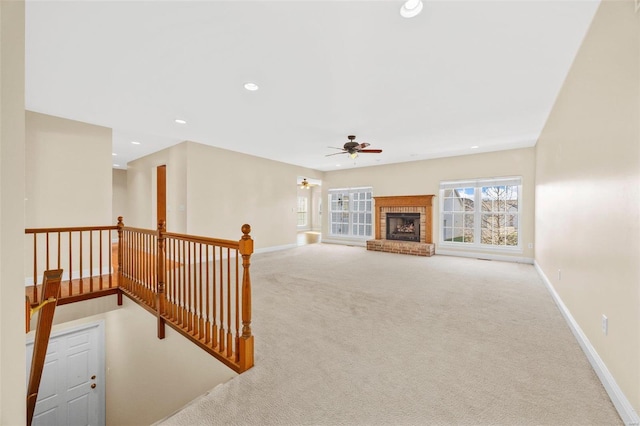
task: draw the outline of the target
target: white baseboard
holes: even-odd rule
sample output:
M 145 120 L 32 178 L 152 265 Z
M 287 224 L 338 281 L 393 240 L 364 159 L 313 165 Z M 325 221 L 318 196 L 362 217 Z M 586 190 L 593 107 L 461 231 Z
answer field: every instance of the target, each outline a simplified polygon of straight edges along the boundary
M 344 239 L 326 238 L 322 238 L 322 243 L 335 244 L 345 245 L 352 246 L 357 246 L 366 247 L 366 240 L 358 240 Z
M 534 264 L 534 259 L 526 257 L 516 256 L 508 256 L 490 253 L 472 252 L 461 251 L 453 250 L 448 250 L 436 247 L 436 255 L 444 255 L 462 257 L 474 258 L 491 260 L 511 262 L 531 264 Z
M 640 425 L 640 418 L 631 405 L 629 401 L 620 388 L 614 378 L 597 352 L 570 312 L 537 262 L 534 262 L 534 266 L 543 280 L 547 288 L 565 319 L 576 339 L 585 353 L 595 372 L 599 378 L 625 425 L 630 426 L 636 426 Z
M 271 252 L 276 251 L 284 250 L 293 248 L 297 248 L 297 244 L 288 244 L 286 245 L 274 246 L 257 249 L 254 250 L 254 254 Z
M 111 267 L 104 266 L 100 272 L 100 268 L 93 268 L 93 271 L 91 271 L 87 268 L 82 270 L 82 277 L 85 278 L 94 277 L 111 274 L 113 272 Z M 25 286 L 32 286 L 34 283 L 33 276 L 25 277 Z M 63 270 L 62 281 L 69 281 L 69 274 L 67 270 Z M 76 279 L 80 278 L 80 274 L 78 270 L 74 270 L 72 275 L 72 279 Z M 43 276 L 39 274 L 37 282 L 41 284 L 43 280 Z

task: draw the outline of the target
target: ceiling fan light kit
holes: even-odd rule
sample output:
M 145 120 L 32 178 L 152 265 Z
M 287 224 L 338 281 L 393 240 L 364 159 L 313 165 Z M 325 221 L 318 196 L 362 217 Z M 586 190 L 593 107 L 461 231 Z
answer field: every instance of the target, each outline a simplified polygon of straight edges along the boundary
M 345 153 L 347 153 L 351 159 L 357 158 L 360 153 L 380 153 L 383 151 L 380 149 L 366 149 L 370 144 L 365 142 L 359 143 L 355 141 L 356 135 L 348 135 L 349 142 L 345 143 L 343 148 L 329 147 L 330 148 L 341 150 L 341 152 L 330 154 L 325 155 L 330 156 Z

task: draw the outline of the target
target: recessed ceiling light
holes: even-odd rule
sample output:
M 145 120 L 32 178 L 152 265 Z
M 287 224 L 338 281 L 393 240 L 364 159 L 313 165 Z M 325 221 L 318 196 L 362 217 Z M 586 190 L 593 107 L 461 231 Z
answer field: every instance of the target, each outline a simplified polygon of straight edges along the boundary
M 470 149 L 477 149 L 480 147 L 476 145 L 473 146 L 471 146 Z
M 175 123 L 180 124 L 186 124 L 186 121 L 182 119 L 175 119 Z
M 400 13 L 402 17 L 407 18 L 411 18 L 417 16 L 421 12 L 423 8 L 423 4 L 421 0 L 407 0 L 400 9 Z
M 140 142 L 136 141 L 131 141 L 132 144 L 136 145 L 140 145 Z
M 334 165 L 337 167 L 338 167 L 342 166 L 339 164 Z
M 120 165 L 118 164 L 113 164 L 114 167 L 120 167 Z
M 112 156 L 117 156 L 117 154 L 116 153 L 112 153 Z
M 248 82 L 244 84 L 244 88 L 249 91 L 256 91 L 260 88 L 259 87 L 256 83 Z

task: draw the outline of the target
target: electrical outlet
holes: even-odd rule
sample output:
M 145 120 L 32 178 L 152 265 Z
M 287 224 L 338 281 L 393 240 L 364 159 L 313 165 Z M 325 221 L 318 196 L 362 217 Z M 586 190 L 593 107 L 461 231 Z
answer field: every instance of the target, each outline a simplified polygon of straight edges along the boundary
M 533 249 L 534 246 L 533 243 L 528 243 L 528 247 L 529 249 Z
M 602 317 L 601 321 L 602 331 L 605 336 L 608 334 L 608 320 L 607 316 L 603 314 Z

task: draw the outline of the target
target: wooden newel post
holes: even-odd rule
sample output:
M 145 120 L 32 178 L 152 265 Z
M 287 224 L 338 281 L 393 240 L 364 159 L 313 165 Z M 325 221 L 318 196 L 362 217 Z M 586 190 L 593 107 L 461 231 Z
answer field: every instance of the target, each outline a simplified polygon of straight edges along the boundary
M 251 317 L 252 315 L 251 298 L 250 259 L 253 252 L 253 241 L 250 235 L 251 229 L 250 225 L 244 224 L 241 229 L 244 234 L 239 242 L 239 250 L 242 257 L 243 274 L 242 285 L 242 334 L 239 340 L 239 346 L 238 350 L 240 369 L 244 371 L 252 367 L 254 363 L 254 341 L 251 331 Z
M 117 275 L 117 281 L 118 287 L 122 286 L 123 282 L 123 253 L 124 247 L 123 234 L 124 224 L 122 216 L 118 216 L 117 230 L 118 236 L 118 250 L 117 254 L 118 270 L 116 271 Z M 117 304 L 121 306 L 123 303 L 122 296 L 122 292 L 118 290 L 117 297 Z
M 164 220 L 160 220 L 158 224 L 158 236 L 157 243 L 158 247 L 157 258 L 157 288 L 156 301 L 157 323 L 157 333 L 159 339 L 165 339 L 165 321 L 163 317 L 166 302 L 165 283 L 165 245 L 166 223 Z

